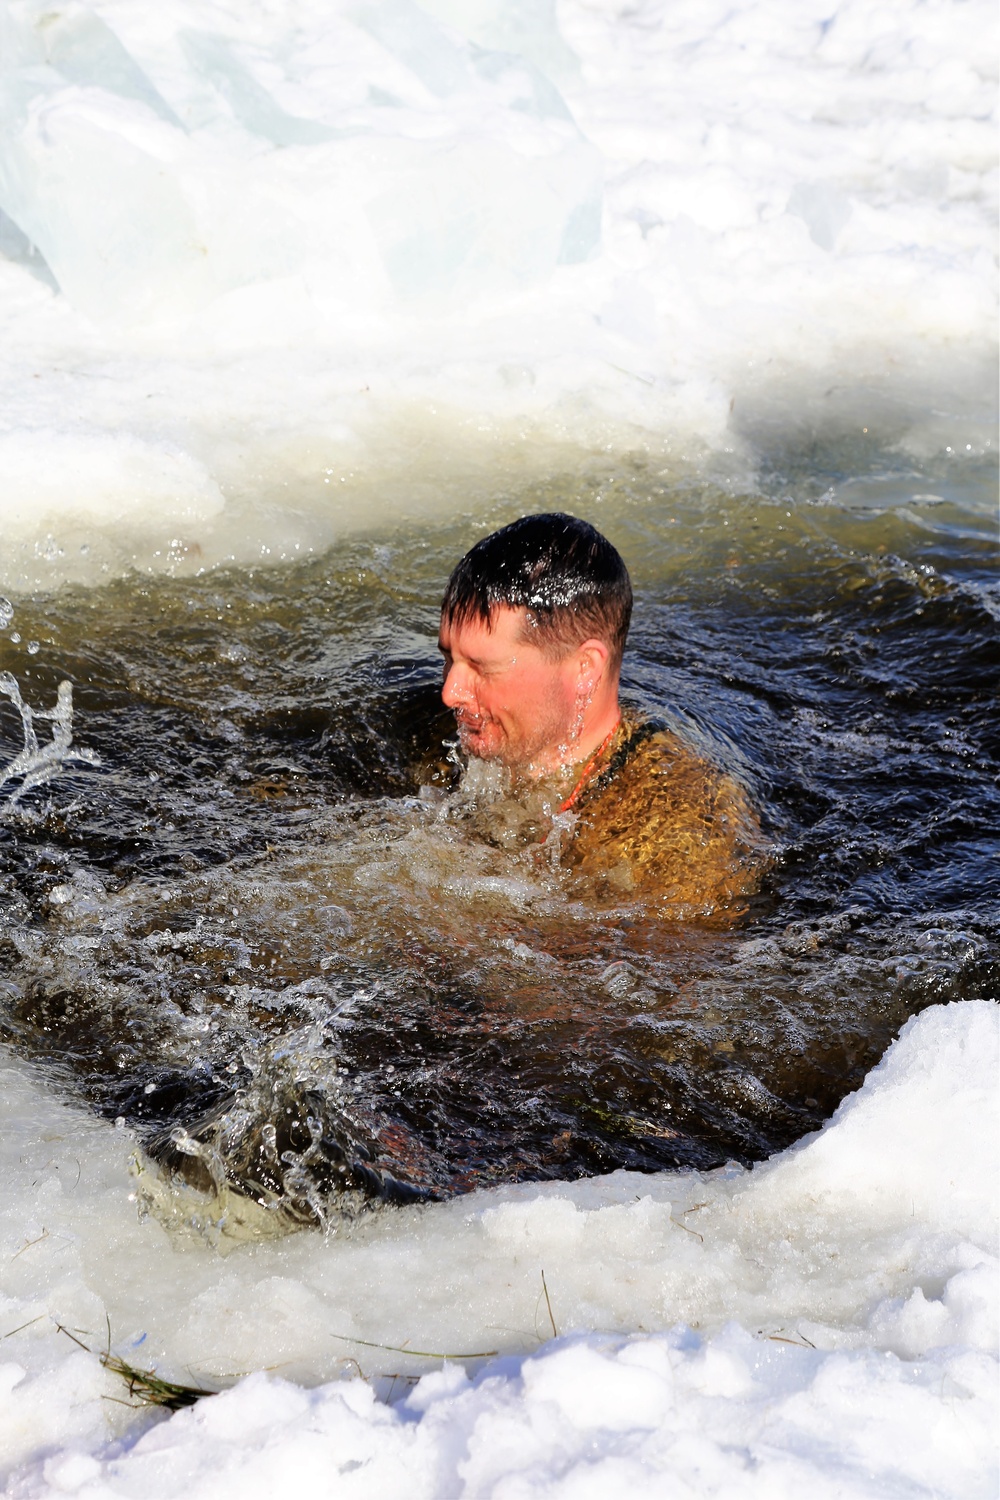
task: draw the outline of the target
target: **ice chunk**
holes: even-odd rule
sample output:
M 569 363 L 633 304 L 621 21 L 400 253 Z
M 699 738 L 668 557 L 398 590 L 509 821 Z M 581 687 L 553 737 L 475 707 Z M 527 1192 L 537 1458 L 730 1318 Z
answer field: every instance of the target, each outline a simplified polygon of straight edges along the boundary
M 406 65 L 435 97 L 444 98 L 466 86 L 469 70 L 468 60 L 463 50 L 411 0 L 380 0 L 357 8 L 351 14 L 358 26 L 369 32 L 383 47 Z
M 30 244 L 38 248 L 60 288 L 91 317 L 130 319 L 147 311 L 155 300 L 163 311 L 204 300 L 212 287 L 194 216 L 166 163 L 171 139 L 184 140 L 181 122 L 105 23 L 85 6 L 71 3 L 52 12 L 38 6 L 0 13 L 0 206 Z
M 181 46 L 192 67 L 210 80 L 229 105 L 235 117 L 244 128 L 281 146 L 318 144 L 333 139 L 343 133 L 317 121 L 291 114 L 281 108 L 267 91 L 238 58 L 230 41 L 216 34 L 189 29 L 180 33 Z
M 0 433 L 0 532 L 9 543 L 22 529 L 30 532 L 42 518 L 59 519 L 66 525 L 80 522 L 109 524 L 118 529 L 153 525 L 160 532 L 165 521 L 180 525 L 203 522 L 218 514 L 225 504 L 221 493 L 205 469 L 186 453 L 117 433 L 67 433 L 43 429 L 37 431 Z
M 194 28 L 178 33 L 190 89 L 204 103 L 220 97 L 226 102 L 190 133 L 177 126 L 148 81 L 107 27 L 82 6 L 15 25 L 4 10 L 8 47 L 0 80 L 0 207 L 39 251 L 68 299 L 95 321 L 127 326 L 183 318 L 240 289 L 299 277 L 305 285 L 323 284 L 325 301 L 380 316 L 392 299 L 452 306 L 542 281 L 560 264 L 584 261 L 599 245 L 603 183 L 599 155 L 582 137 L 557 90 L 532 63 L 468 44 L 407 0 L 390 0 L 352 12 L 356 25 L 344 23 L 365 60 L 379 55 L 358 27 L 386 49 L 387 78 L 398 82 L 403 100 L 389 121 L 383 107 L 350 103 L 343 126 L 291 113 L 279 104 L 246 65 L 233 39 Z M 280 158 L 234 138 L 229 113 L 251 134 L 286 149 Z M 70 84 L 51 59 L 63 60 L 76 81 Z M 298 152 L 313 147 L 308 172 Z
M 471 57 L 472 64 L 478 74 L 491 82 L 501 82 L 505 88 L 510 107 L 523 111 L 540 119 L 551 118 L 572 121 L 572 116 L 563 98 L 552 82 L 536 66 L 503 52 L 477 50 Z
M 996 1007 L 986 1002 L 966 1002 L 910 1018 L 894 1044 L 857 1093 L 847 1096 L 821 1134 L 804 1140 L 757 1172 L 755 1188 L 758 1204 L 770 1204 L 793 1192 L 823 1215 L 864 1226 L 869 1234 L 912 1217 L 928 1232 L 950 1233 L 983 1244 L 995 1244 L 997 1216 L 995 1157 L 998 1103 L 996 1086 L 999 1034 Z
M 216 289 L 198 223 L 174 172 L 169 170 L 170 138 L 180 133 L 151 115 L 146 106 L 98 91 L 70 88 L 37 96 L 21 115 L 15 90 L 0 95 L 0 204 L 42 252 L 63 291 L 92 318 L 124 320 L 199 305 Z
M 795 187 L 788 200 L 787 212 L 802 219 L 805 223 L 814 242 L 824 250 L 832 251 L 840 233 L 850 218 L 852 212 L 850 202 L 832 182 L 802 182 Z
M 576 57 L 561 35 L 557 24 L 555 0 L 423 0 L 423 9 L 455 29 L 483 48 L 517 54 L 533 63 L 540 72 L 557 81 L 578 74 L 579 67 Z
M 600 157 L 581 136 L 558 90 L 533 63 L 498 50 L 464 49 L 409 0 L 390 0 L 355 12 L 354 18 L 440 98 L 475 88 L 477 78 L 489 86 L 489 102 L 526 115 L 542 124 L 555 121 L 555 131 L 540 152 L 536 143 L 530 155 L 515 145 L 517 131 L 494 129 L 488 137 L 467 130 L 443 146 L 400 151 L 400 167 L 389 190 L 373 196 L 366 210 L 393 286 L 404 300 L 514 287 L 544 277 L 556 264 L 583 261 L 600 241 L 602 183 Z
M 58 290 L 58 285 L 44 257 L 38 248 L 23 231 L 18 224 L 0 209 L 0 256 L 13 263 L 23 266 L 36 277 L 54 290 Z
M 599 164 L 595 160 L 588 188 L 578 201 L 571 207 L 565 221 L 557 259 L 558 264 L 575 264 L 589 259 L 599 248 L 601 236 L 602 200 Z
M 601 189 L 600 160 L 585 142 L 570 142 L 557 154 L 526 159 L 501 141 L 471 139 L 437 149 L 413 148 L 410 167 L 397 173 L 393 184 L 367 203 L 367 214 L 396 295 L 405 300 L 467 296 L 541 280 L 560 261 L 582 261 L 599 241 Z
M 32 28 L 14 15 L 7 4 L 0 4 L 0 74 L 22 68 L 37 66 L 45 61 L 40 40 Z
M 180 120 L 108 25 L 87 6 L 70 0 L 57 8 L 37 3 L 22 10 L 20 27 L 8 14 L 7 26 L 20 32 L 18 51 L 22 62 L 29 60 L 50 65 L 69 83 L 98 87 L 116 95 L 142 103 L 170 124 L 182 129 Z M 19 59 L 4 49 L 10 65 Z

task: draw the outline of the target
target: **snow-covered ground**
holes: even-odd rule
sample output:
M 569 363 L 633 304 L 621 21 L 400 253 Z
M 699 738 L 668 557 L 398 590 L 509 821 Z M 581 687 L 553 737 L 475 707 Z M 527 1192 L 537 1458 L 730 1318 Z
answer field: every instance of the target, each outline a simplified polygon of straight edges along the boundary
M 383 1211 L 342 1236 L 306 1234 L 217 1254 L 136 1216 L 127 1135 L 43 1095 L 18 1064 L 6 1066 L 0 1153 L 5 1190 L 0 1218 L 0 1331 L 25 1328 L 0 1346 L 0 1445 L 13 1496 L 262 1497 L 300 1493 L 363 1497 L 705 1496 L 930 1497 L 991 1500 L 996 1492 L 997 1311 L 996 1092 L 1000 1011 L 982 1001 L 924 1011 L 823 1131 L 755 1169 L 645 1177 L 622 1173 L 589 1182 L 501 1189 L 422 1209 Z M 189 1381 L 250 1372 L 229 1391 L 153 1425 L 118 1404 L 124 1384 L 56 1329 L 58 1322 L 98 1350 L 107 1342 L 134 1364 Z M 414 1372 L 431 1365 L 417 1385 L 379 1381 L 382 1402 L 357 1372 Z M 443 1364 L 371 1346 L 499 1356 Z

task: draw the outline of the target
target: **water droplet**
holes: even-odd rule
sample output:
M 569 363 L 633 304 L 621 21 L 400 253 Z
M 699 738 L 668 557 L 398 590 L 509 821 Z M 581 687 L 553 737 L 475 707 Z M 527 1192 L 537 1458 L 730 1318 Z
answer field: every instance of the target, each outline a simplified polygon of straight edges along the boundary
M 14 613 L 13 606 L 7 598 L 0 596 L 0 630 L 10 624 Z
M 11 641 L 15 644 L 19 644 L 21 640 L 20 632 L 12 631 L 10 637 Z
M 32 640 L 27 643 L 27 651 L 29 655 L 33 655 L 37 654 L 40 648 L 38 642 Z

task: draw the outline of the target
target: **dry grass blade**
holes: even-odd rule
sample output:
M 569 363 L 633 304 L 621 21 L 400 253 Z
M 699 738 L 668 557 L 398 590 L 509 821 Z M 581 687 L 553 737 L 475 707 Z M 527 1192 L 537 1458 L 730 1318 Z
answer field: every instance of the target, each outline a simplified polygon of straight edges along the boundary
M 3 1334 L 0 1337 L 4 1339 L 12 1337 L 37 1323 L 47 1316 L 44 1312 L 35 1318 L 18 1326 L 18 1327 Z
M 332 1338 L 370 1348 L 400 1353 L 417 1357 L 439 1360 L 465 1360 L 497 1357 L 498 1350 L 480 1351 L 463 1353 L 424 1351 L 404 1346 L 395 1346 L 366 1340 L 352 1336 L 330 1333 Z
M 218 1394 L 218 1390 L 164 1380 L 153 1371 L 140 1370 L 108 1350 L 96 1354 L 103 1366 L 127 1382 L 130 1398 L 141 1405 L 154 1405 L 173 1411 L 194 1405 L 204 1397 Z M 63 1325 L 56 1323 L 57 1328 L 81 1348 L 91 1353 L 97 1353 Z
M 548 1314 L 554 1338 L 559 1338 L 558 1330 L 554 1316 L 545 1276 L 544 1269 L 541 1269 L 541 1275 L 542 1285 Z
M 791 1338 L 778 1334 L 765 1335 L 769 1341 L 783 1342 L 800 1348 L 807 1347 L 814 1350 L 816 1346 L 800 1332 L 796 1338 Z
M 153 1371 L 144 1371 L 132 1366 L 117 1356 L 109 1354 L 100 1354 L 100 1359 L 105 1368 L 118 1375 L 127 1383 L 130 1397 L 141 1404 L 160 1406 L 172 1411 L 195 1405 L 201 1398 L 219 1393 L 215 1390 L 163 1380 Z

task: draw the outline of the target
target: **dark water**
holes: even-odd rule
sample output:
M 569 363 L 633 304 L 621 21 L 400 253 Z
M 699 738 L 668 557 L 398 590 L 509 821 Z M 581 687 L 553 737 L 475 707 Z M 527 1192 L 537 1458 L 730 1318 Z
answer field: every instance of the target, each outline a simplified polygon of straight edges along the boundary
M 500 497 L 493 508 L 425 531 L 359 538 L 302 565 L 171 580 L 134 578 L 99 589 L 17 600 L 0 658 L 34 708 L 51 708 L 61 678 L 74 683 L 75 739 L 101 756 L 10 802 L 16 779 L 0 791 L 0 1027 L 7 1042 L 103 1115 L 131 1124 L 155 1161 L 205 1191 L 230 1184 L 286 1221 L 313 1220 L 371 1199 L 443 1195 L 491 1182 L 760 1159 L 817 1126 L 862 1079 L 907 1017 L 934 1002 L 998 995 L 1000 818 L 996 697 L 1000 663 L 993 465 L 969 460 L 915 471 L 891 454 L 839 445 L 775 453 L 752 489 L 650 474 L 634 463 Z M 434 783 L 450 724 L 437 703 L 436 603 L 453 560 L 476 538 L 520 512 L 560 505 L 607 530 L 632 569 L 638 599 L 624 674 L 624 698 L 667 719 L 748 784 L 775 849 L 774 867 L 745 921 L 729 933 L 672 924 L 635 908 L 593 907 L 469 820 L 487 791 Z M 0 699 L 0 763 L 22 748 L 19 717 Z

